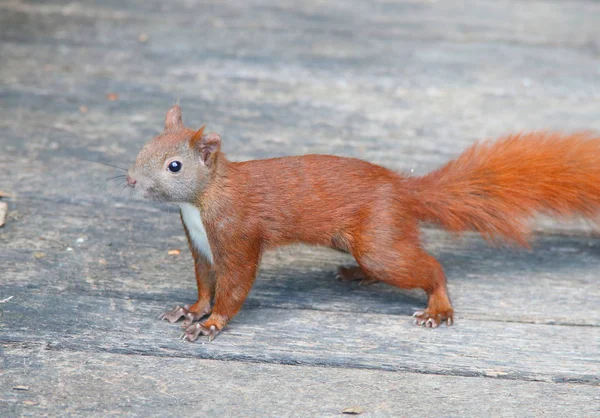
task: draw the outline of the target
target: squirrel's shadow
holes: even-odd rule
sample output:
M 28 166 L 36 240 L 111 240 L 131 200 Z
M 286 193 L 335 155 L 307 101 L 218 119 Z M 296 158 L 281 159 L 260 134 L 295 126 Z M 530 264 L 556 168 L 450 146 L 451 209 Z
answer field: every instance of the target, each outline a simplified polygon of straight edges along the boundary
M 322 311 L 365 313 L 381 313 L 406 316 L 426 306 L 427 298 L 421 289 L 405 290 L 382 283 L 361 287 L 358 282 L 338 281 L 335 276 L 338 259 L 323 263 L 319 256 L 320 269 L 307 268 L 307 259 L 303 256 L 303 262 L 296 264 L 286 261 L 284 267 L 272 262 L 262 269 L 244 306 L 244 310 L 267 308 L 303 309 Z M 576 280 L 578 269 L 589 272 L 591 263 L 600 263 L 600 239 L 560 236 L 538 236 L 533 242 L 530 250 L 513 247 L 492 247 L 479 238 L 470 237 L 427 248 L 440 262 L 444 268 L 450 285 L 474 282 L 473 286 L 486 281 L 493 281 L 500 288 L 509 285 L 513 292 L 521 284 L 530 282 L 535 274 L 553 273 L 558 276 L 568 275 L 570 281 Z M 175 303 L 193 303 L 196 289 L 175 289 L 163 296 Z
M 600 260 L 600 239 L 562 236 L 538 236 L 533 242 L 530 250 L 507 246 L 494 247 L 487 244 L 481 238 L 470 237 L 448 245 L 429 249 L 443 266 L 450 284 L 470 282 L 495 281 L 500 288 L 507 284 L 513 288 L 523 282 L 534 280 L 534 274 L 552 273 L 558 277 L 568 275 L 570 281 L 577 277 L 577 270 L 590 271 L 590 263 L 598 264 Z M 332 263 L 331 268 L 327 265 L 321 271 L 309 271 L 289 265 L 282 269 L 271 266 L 259 276 L 245 305 L 246 309 L 265 307 L 283 307 L 290 308 L 404 315 L 408 315 L 426 306 L 427 298 L 422 289 L 404 290 L 382 283 L 362 287 L 356 282 L 337 281 L 334 276 L 336 265 Z

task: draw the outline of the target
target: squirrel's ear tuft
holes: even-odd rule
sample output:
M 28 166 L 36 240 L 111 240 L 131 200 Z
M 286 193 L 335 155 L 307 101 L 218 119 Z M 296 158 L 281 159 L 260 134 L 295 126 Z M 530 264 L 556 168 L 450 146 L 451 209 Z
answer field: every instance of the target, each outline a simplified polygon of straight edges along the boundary
M 183 126 L 181 110 L 180 106 L 176 104 L 167 111 L 165 118 L 165 130 L 170 130 L 178 128 Z
M 198 148 L 200 145 L 202 141 L 204 134 L 204 130 L 207 124 L 203 124 L 200 129 L 193 134 L 190 140 L 190 147 L 194 148 Z
M 194 148 L 199 151 L 202 161 L 207 165 L 209 165 L 211 158 L 216 152 L 220 150 L 221 140 L 219 133 L 210 133 L 204 136 L 204 130 L 206 125 L 203 125 L 192 137 L 190 140 L 190 146 Z

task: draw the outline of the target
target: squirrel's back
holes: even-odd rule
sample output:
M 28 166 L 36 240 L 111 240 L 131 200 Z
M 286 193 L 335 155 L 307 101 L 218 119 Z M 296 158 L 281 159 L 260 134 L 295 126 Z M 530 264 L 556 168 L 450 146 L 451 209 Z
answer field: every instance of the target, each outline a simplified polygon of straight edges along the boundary
M 331 245 L 331 241 L 338 234 L 357 229 L 360 224 L 379 217 L 384 212 L 394 211 L 389 217 L 400 223 L 400 213 L 407 211 L 408 202 L 402 203 L 408 195 L 402 175 L 380 166 L 359 159 L 333 156 L 312 154 L 233 163 L 233 167 L 244 180 L 243 191 L 246 195 L 244 210 L 262 223 L 261 228 L 268 235 L 267 241 L 279 243 L 300 241 L 320 245 Z

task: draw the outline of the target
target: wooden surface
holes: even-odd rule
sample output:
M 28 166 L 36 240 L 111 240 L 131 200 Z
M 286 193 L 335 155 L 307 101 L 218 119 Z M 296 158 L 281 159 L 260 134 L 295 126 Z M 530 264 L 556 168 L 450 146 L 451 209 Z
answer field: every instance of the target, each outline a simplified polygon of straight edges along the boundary
M 360 406 L 364 416 L 598 416 L 600 412 L 600 241 L 596 230 L 581 222 L 562 224 L 540 219 L 532 251 L 489 247 L 475 234 L 458 239 L 431 228 L 424 231 L 428 249 L 444 264 L 457 314 L 455 326 L 431 330 L 414 327 L 409 314 L 425 306 L 425 295 L 380 285 L 363 287 L 334 280 L 335 266 L 353 262 L 347 256 L 319 248 L 290 247 L 265 255 L 258 280 L 241 313 L 214 342 L 181 343 L 179 327 L 156 320 L 158 314 L 176 304 L 194 302 L 195 290 L 191 260 L 176 210 L 119 193 L 119 183 L 108 179 L 120 171 L 88 160 L 128 167 L 141 145 L 161 129 L 165 110 L 179 97 L 187 124 L 221 132 L 226 153 L 234 160 L 313 152 L 355 156 L 418 175 L 438 166 L 474 141 L 521 129 L 600 130 L 600 3 L 591 1 L 330 1 L 326 2 L 214 1 L 30 1 L 0 0 L 0 188 L 9 207 L 6 225 L 0 228 L 0 300 L 14 296 L 0 306 L 0 415 L 141 416 L 340 416 L 345 407 Z

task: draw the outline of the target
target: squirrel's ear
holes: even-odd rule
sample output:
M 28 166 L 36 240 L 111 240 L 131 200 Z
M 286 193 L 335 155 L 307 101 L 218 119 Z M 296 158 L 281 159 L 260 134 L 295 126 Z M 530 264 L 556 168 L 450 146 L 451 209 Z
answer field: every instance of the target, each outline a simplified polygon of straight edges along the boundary
M 204 136 L 204 130 L 206 125 L 203 125 L 192 137 L 190 140 L 190 146 L 198 150 L 200 153 L 201 158 L 204 163 L 207 164 L 213 154 L 220 150 L 221 140 L 219 133 L 210 133 Z
M 169 130 L 177 128 L 183 126 L 182 118 L 181 109 L 179 105 L 175 105 L 169 109 L 166 114 L 165 119 L 165 130 Z
M 191 138 L 189 143 L 191 148 L 199 148 L 203 139 L 204 134 L 204 130 L 207 124 L 203 124 L 200 129 L 193 134 Z

